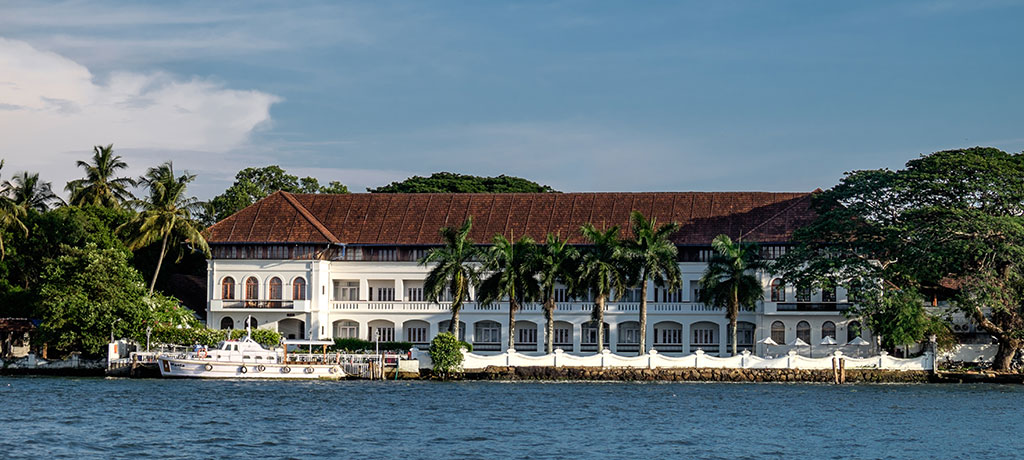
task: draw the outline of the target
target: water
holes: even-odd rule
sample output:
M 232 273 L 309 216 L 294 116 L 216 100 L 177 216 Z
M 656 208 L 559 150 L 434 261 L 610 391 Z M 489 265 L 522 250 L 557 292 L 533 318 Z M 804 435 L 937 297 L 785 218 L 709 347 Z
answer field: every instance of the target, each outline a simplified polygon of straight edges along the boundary
M 215 458 L 238 457 L 277 458 L 528 459 L 601 458 L 822 458 L 1011 458 L 1024 446 L 1024 386 L 979 385 L 817 385 L 661 383 L 332 382 L 218 381 L 0 377 L 0 458 Z

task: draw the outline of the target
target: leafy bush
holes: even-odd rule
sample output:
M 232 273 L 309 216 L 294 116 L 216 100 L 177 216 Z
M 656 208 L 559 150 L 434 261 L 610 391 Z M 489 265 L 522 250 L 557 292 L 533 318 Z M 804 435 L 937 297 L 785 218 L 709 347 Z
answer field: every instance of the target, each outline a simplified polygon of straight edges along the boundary
M 246 330 L 220 330 L 210 329 L 200 325 L 186 328 L 177 328 L 169 327 L 153 329 L 152 340 L 157 343 L 184 345 L 188 346 L 197 343 L 210 346 L 215 345 L 219 342 L 227 339 L 238 340 L 245 338 Z M 252 334 L 252 339 L 266 348 L 274 348 L 280 345 L 281 336 L 278 332 L 267 329 L 253 329 Z
M 433 372 L 442 378 L 446 379 L 453 373 L 460 369 L 464 358 L 461 349 L 463 344 L 452 333 L 446 332 L 442 332 L 431 341 L 429 352 L 431 358 L 433 362 Z

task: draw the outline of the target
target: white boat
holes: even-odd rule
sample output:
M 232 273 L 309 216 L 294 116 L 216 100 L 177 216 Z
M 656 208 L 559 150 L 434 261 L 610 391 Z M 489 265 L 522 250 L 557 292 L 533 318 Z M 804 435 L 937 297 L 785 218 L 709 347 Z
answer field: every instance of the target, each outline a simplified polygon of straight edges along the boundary
M 292 340 L 285 342 L 285 347 L 274 350 L 268 350 L 248 336 L 241 340 L 230 340 L 222 342 L 215 348 L 208 351 L 193 352 L 175 356 L 169 355 L 162 355 L 157 358 L 161 377 L 200 378 L 295 379 L 339 379 L 345 376 L 341 361 L 336 355 L 320 354 L 287 354 L 287 345 L 310 346 L 326 346 L 334 343 L 329 341 Z

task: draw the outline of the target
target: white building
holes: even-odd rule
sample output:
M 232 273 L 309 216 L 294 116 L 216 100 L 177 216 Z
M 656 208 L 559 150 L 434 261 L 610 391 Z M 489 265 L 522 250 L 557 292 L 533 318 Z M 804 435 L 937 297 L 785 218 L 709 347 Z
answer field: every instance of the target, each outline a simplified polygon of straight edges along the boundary
M 548 232 L 556 233 L 576 244 L 584 244 L 578 228 L 588 222 L 601 226 L 620 225 L 629 238 L 628 214 L 635 209 L 660 222 L 678 221 L 683 227 L 673 238 L 678 247 L 684 289 L 673 293 L 650 286 L 646 343 L 663 353 L 687 353 L 699 349 L 727 357 L 728 324 L 723 312 L 698 302 L 699 281 L 711 252 L 710 240 L 719 233 L 759 243 L 767 257 L 783 254 L 794 229 L 811 221 L 810 194 L 749 192 L 502 194 L 385 194 L 303 195 L 278 192 L 212 226 L 207 234 L 214 255 L 208 263 L 208 326 L 215 328 L 240 328 L 250 314 L 259 327 L 275 329 L 287 337 L 321 339 L 349 337 L 405 341 L 425 346 L 438 332 L 447 330 L 451 314 L 447 305 L 424 302 L 423 281 L 429 268 L 418 266 L 416 260 L 440 243 L 439 228 L 460 225 L 468 214 L 475 219 L 470 237 L 478 243 L 488 243 L 496 232 L 517 238 L 527 234 L 540 242 Z M 862 333 L 859 323 L 842 315 L 849 305 L 844 289 L 799 291 L 766 273 L 760 274 L 766 294 L 754 311 L 740 314 L 738 341 L 742 348 L 753 349 L 757 341 L 769 336 L 782 345 L 799 338 L 812 345 L 815 357 L 837 348 L 818 345 L 826 335 L 835 338 L 844 352 L 857 353 L 842 346 Z M 507 344 L 508 303 L 485 306 L 470 302 L 462 310 L 460 331 L 478 352 L 501 351 Z M 562 296 L 557 305 L 554 345 L 568 352 L 587 353 L 596 351 L 596 329 L 589 320 L 593 303 Z M 614 352 L 629 354 L 639 351 L 638 288 L 607 304 L 605 316 L 607 347 Z M 539 304 L 526 304 L 516 316 L 516 350 L 523 352 L 544 351 L 544 318 Z M 789 348 L 756 346 L 756 354 L 782 354 Z

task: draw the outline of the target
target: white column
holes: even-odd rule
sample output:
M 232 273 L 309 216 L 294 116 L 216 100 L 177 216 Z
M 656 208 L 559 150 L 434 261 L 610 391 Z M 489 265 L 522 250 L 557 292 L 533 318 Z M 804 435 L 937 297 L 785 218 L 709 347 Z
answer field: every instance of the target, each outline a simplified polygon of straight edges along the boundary
M 582 324 L 573 323 L 573 327 L 572 331 L 573 337 L 573 352 L 579 352 L 581 348 Z
M 365 278 L 359 278 L 359 301 L 367 301 L 369 297 L 369 289 L 368 280 Z
M 405 298 L 404 281 L 403 279 L 394 279 L 395 293 L 395 301 L 404 301 Z
M 647 350 L 640 350 L 641 353 L 645 353 L 645 352 L 653 349 L 655 341 L 654 325 L 657 321 L 653 321 L 649 316 L 646 326 L 646 331 L 642 331 L 645 335 L 646 339 L 646 344 Z
M 682 352 L 684 356 L 690 353 L 690 344 L 691 340 L 690 338 L 691 324 L 684 321 L 680 321 L 683 325 L 682 334 L 682 339 L 683 345 Z
M 609 324 L 609 332 L 608 334 L 606 348 L 610 349 L 613 353 L 617 351 L 618 335 L 619 334 L 618 327 L 618 323 L 610 320 L 606 319 Z
M 729 326 L 728 322 L 719 323 L 720 328 L 719 343 L 720 343 L 719 350 L 719 356 L 724 357 L 731 356 L 731 341 L 728 340 L 728 336 Z

